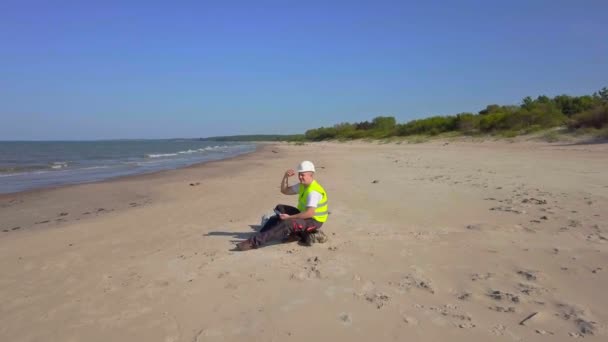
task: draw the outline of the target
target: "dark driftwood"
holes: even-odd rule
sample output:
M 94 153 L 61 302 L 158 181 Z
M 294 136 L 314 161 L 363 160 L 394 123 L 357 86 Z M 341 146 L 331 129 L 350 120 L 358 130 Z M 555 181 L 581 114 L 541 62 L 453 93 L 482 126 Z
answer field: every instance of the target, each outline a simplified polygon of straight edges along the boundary
M 524 323 L 539 313 L 537 312 L 535 312 L 531 314 L 526 317 L 521 321 L 520 320 L 519 325 L 524 325 Z

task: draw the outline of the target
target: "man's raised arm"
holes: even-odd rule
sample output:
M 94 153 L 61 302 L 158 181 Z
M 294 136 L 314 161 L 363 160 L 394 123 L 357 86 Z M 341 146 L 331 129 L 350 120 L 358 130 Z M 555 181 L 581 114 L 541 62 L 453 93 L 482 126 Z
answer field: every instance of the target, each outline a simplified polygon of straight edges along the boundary
M 288 195 L 294 194 L 288 183 L 288 178 L 294 175 L 295 175 L 295 171 L 292 169 L 288 169 L 285 173 L 281 182 L 281 193 Z

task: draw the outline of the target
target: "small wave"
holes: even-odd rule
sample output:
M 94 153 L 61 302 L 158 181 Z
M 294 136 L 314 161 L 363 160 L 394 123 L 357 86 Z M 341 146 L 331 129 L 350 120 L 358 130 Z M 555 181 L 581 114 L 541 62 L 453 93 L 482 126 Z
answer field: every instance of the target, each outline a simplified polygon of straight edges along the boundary
M 60 169 L 68 167 L 68 162 L 52 162 L 50 166 L 51 169 Z
M 183 151 L 177 152 L 180 154 L 188 154 L 200 152 L 200 150 L 185 150 L 187 151 Z
M 228 146 L 224 146 L 217 145 L 215 146 L 210 146 L 202 148 L 196 149 L 190 149 L 173 153 L 166 153 L 150 154 L 146 154 L 147 159 L 148 158 L 159 158 L 170 157 L 187 154 L 201 153 L 203 152 L 212 151 L 220 149 L 226 149 L 230 147 Z
M 178 153 L 169 153 L 165 154 L 147 154 L 146 157 L 151 158 L 158 158 L 174 156 L 178 155 Z

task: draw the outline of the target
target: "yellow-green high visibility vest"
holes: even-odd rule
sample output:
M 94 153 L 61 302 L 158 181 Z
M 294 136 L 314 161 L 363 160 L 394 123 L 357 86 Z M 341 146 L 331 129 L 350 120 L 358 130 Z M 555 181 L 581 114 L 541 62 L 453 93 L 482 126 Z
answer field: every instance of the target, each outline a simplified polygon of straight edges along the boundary
M 314 179 L 313 182 L 307 187 L 301 184 L 300 183 L 298 194 L 299 197 L 298 202 L 298 209 L 302 212 L 306 211 L 307 207 L 306 208 L 308 194 L 312 191 L 316 191 L 322 195 L 321 199 L 317 205 L 313 219 L 319 222 L 324 222 L 327 220 L 328 214 L 327 196 L 326 192 L 322 186 Z

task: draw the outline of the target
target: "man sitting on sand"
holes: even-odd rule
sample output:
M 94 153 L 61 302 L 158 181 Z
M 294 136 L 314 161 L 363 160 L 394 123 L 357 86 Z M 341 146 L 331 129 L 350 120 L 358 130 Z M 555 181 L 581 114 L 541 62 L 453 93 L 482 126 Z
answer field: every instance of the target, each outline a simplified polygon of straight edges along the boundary
M 279 211 L 276 218 L 271 218 L 260 232 L 247 240 L 237 244 L 236 249 L 243 251 L 260 247 L 270 241 L 284 240 L 294 236 L 299 236 L 305 238 L 318 230 L 327 219 L 328 215 L 327 195 L 324 189 L 314 178 L 315 168 L 313 163 L 309 161 L 302 161 L 298 167 L 298 175 L 299 183 L 292 186 L 288 186 L 288 179 L 295 174 L 295 170 L 291 169 L 286 171 L 281 182 L 281 193 L 288 195 L 298 195 L 298 201 L 297 208 L 279 204 L 275 210 Z

